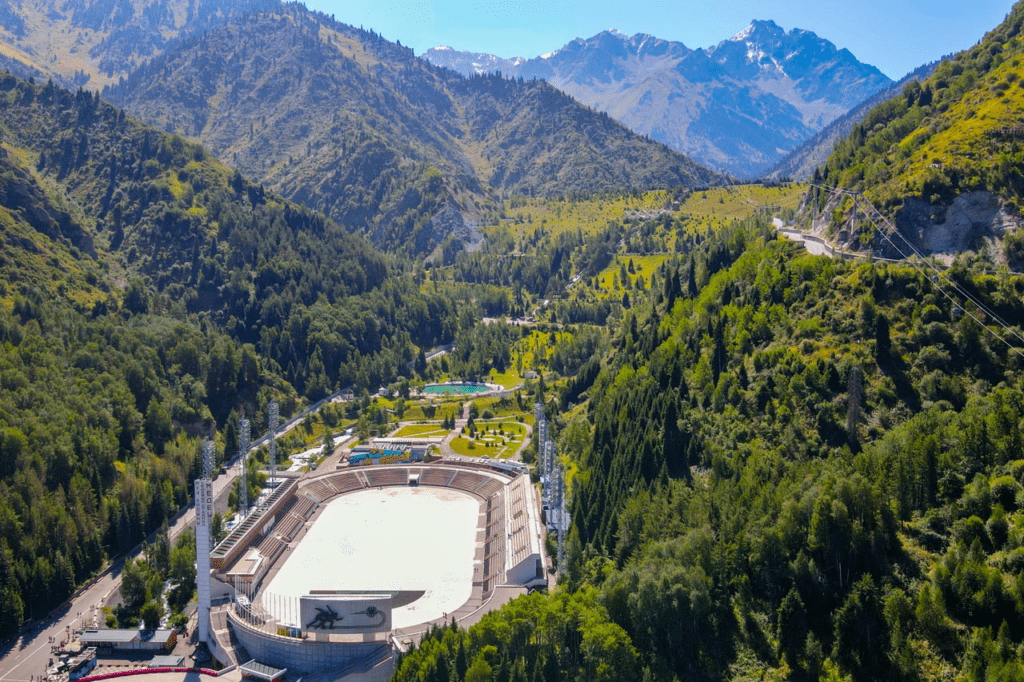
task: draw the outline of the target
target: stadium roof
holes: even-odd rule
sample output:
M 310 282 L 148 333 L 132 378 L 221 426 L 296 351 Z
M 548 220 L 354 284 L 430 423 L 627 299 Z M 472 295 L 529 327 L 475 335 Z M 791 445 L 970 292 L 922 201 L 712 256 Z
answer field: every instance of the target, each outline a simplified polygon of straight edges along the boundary
M 130 643 L 139 637 L 139 631 L 132 629 L 105 629 L 101 630 L 84 630 L 81 635 L 81 640 L 83 644 L 105 643 Z
M 93 630 L 84 630 L 81 635 L 81 642 L 87 646 L 128 644 L 138 640 L 144 642 L 154 641 L 168 643 L 175 632 L 169 629 L 153 630 L 121 629 L 95 629 Z

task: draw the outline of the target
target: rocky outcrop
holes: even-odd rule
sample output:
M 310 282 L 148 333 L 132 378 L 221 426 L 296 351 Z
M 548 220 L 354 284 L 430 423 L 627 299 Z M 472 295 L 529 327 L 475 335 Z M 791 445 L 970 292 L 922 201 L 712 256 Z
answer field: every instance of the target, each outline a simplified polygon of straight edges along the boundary
M 919 253 L 950 263 L 957 254 L 968 251 L 986 251 L 995 264 L 1005 262 L 1002 238 L 1021 227 L 1022 219 L 1008 209 L 999 197 L 987 190 L 961 194 L 949 205 L 931 204 L 919 198 L 908 198 L 891 219 L 900 235 Z M 873 253 L 876 257 L 898 259 L 905 257 L 911 250 L 904 241 L 887 239 L 880 231 L 875 231 L 868 243 L 861 242 L 861 237 L 865 232 L 865 208 L 862 200 L 856 213 L 850 208 L 849 199 L 839 193 L 833 193 L 812 224 L 810 232 L 816 236 L 825 239 L 839 251 Z M 843 216 L 840 223 L 833 222 L 839 211 Z M 805 213 L 811 210 L 806 204 L 802 209 Z
M 937 206 L 916 198 L 909 198 L 895 216 L 895 223 L 899 231 L 923 253 L 942 257 L 950 260 L 958 253 L 969 250 L 978 250 L 999 242 L 1006 233 L 1020 226 L 1020 218 L 1007 211 L 1002 201 L 994 194 L 983 190 L 959 195 L 950 206 Z M 1001 249 L 992 249 L 992 256 L 997 257 Z
M 33 177 L 24 169 L 15 165 L 5 149 L 0 148 L 0 206 L 20 216 L 27 224 L 40 233 L 55 241 L 62 241 L 77 248 L 82 253 L 95 258 L 96 252 L 91 235 L 74 220 L 69 213 L 53 205 Z M 37 250 L 33 245 L 29 250 Z

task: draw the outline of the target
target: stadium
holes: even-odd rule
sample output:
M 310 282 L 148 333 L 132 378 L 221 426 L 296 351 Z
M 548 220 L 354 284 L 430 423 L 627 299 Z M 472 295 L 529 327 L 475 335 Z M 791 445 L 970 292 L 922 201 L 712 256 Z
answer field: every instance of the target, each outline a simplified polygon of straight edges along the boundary
M 310 675 L 329 671 L 332 680 L 354 673 L 364 679 L 387 679 L 396 653 L 434 623 L 469 622 L 533 586 L 547 584 L 540 508 L 529 475 L 497 462 L 445 461 L 440 462 L 355 466 L 294 478 L 284 478 L 261 507 L 254 511 L 210 553 L 215 595 L 221 604 L 211 613 L 213 647 L 236 661 L 254 660 L 265 666 Z

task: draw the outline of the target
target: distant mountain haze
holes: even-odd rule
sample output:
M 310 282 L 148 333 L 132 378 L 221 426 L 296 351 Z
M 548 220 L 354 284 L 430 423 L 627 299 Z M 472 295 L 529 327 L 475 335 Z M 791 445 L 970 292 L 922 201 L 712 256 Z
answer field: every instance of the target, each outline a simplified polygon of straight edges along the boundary
M 499 72 L 506 76 L 543 79 L 589 106 L 609 114 L 633 130 L 669 145 L 702 163 L 743 178 L 761 174 L 810 137 L 874 93 L 888 87 L 892 81 L 874 67 L 859 62 L 848 50 L 841 49 L 811 32 L 797 29 L 787 32 L 771 21 L 755 21 L 731 38 L 709 48 L 692 50 L 681 44 L 641 33 L 630 37 L 611 29 L 585 40 L 576 39 L 555 52 L 531 59 L 502 59 L 486 54 L 461 52 L 450 47 L 431 48 L 422 56 L 429 61 L 465 74 Z

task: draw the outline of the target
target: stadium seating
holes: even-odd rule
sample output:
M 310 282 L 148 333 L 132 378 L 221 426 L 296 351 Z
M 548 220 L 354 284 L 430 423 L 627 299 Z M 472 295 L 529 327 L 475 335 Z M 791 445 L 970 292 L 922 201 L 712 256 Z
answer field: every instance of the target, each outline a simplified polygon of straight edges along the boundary
M 528 501 L 528 487 L 531 483 L 528 476 L 520 475 L 509 484 L 506 488 L 509 523 L 508 527 L 509 539 L 509 550 L 512 566 L 517 564 L 528 557 L 530 553 L 529 520 L 527 505 Z
M 305 495 L 297 495 L 293 506 L 290 513 L 302 520 L 308 519 L 315 510 L 318 505 L 313 499 Z
M 300 517 L 293 514 L 290 514 L 278 522 L 273 532 L 278 537 L 287 542 L 291 541 L 301 526 L 304 520 Z
M 338 494 L 338 491 L 333 488 L 325 479 L 314 479 L 305 485 L 304 490 L 307 494 L 313 495 L 320 503 Z
M 271 533 L 264 538 L 257 547 L 261 555 L 271 564 L 277 559 L 287 546 L 275 533 Z
M 428 468 L 423 471 L 420 480 L 420 485 L 441 486 L 446 486 L 453 474 L 447 470 L 436 468 Z
M 354 472 L 334 473 L 330 477 L 332 484 L 339 494 L 353 491 L 363 487 L 363 483 Z
M 407 485 L 407 474 L 405 469 L 392 468 L 386 469 L 369 469 L 364 472 L 371 487 L 402 485 Z

